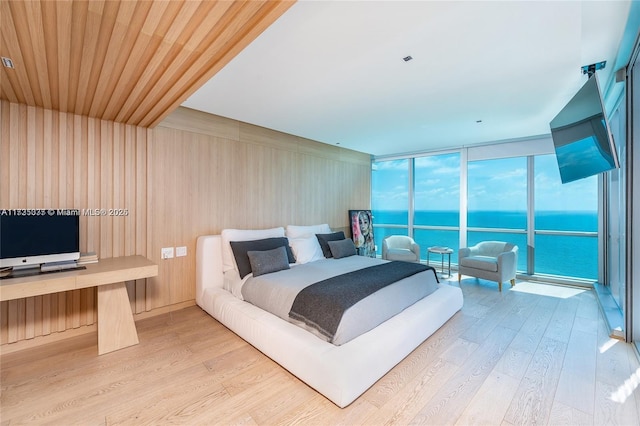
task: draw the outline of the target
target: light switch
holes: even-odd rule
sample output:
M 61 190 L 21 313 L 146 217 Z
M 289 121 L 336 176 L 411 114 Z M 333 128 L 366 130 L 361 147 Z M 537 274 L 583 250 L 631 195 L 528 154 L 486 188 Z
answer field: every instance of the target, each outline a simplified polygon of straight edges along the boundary
M 161 251 L 161 258 L 164 259 L 169 259 L 174 257 L 174 249 L 173 247 L 169 247 L 167 248 L 162 248 Z

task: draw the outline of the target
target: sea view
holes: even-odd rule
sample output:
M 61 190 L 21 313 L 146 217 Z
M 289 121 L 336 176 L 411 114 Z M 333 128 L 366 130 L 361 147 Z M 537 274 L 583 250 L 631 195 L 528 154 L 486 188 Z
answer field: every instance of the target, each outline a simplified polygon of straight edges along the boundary
M 535 273 L 597 280 L 598 257 L 597 237 L 591 237 L 556 235 L 536 235 L 535 244 Z M 526 272 L 527 266 L 527 251 L 526 228 L 526 211 L 476 211 L 467 213 L 467 226 L 471 228 L 489 228 L 512 229 L 517 232 L 492 232 L 468 231 L 467 238 L 469 246 L 485 240 L 498 240 L 511 242 L 519 246 L 518 271 Z M 535 216 L 535 229 L 549 231 L 568 231 L 597 232 L 598 222 L 597 212 L 571 211 L 538 211 Z M 408 225 L 408 211 L 386 210 L 373 210 L 374 238 L 380 255 L 381 253 L 382 241 L 387 235 L 407 235 L 407 228 L 384 227 L 383 225 Z M 455 250 L 450 259 L 454 265 L 458 262 L 459 230 L 444 230 L 414 229 L 414 238 L 421 248 L 421 258 L 426 259 L 428 246 L 446 246 Z M 415 211 L 414 226 L 434 226 L 459 227 L 459 211 Z M 432 254 L 430 260 L 439 263 L 441 256 Z

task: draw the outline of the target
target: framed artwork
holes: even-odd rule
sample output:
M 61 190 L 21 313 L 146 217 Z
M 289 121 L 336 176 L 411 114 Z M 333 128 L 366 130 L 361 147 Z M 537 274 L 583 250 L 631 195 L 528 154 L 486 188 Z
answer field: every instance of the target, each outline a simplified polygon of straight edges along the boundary
M 370 257 L 376 257 L 375 245 L 373 231 L 373 218 L 370 210 L 349 210 L 349 214 L 352 234 L 352 236 L 358 255 Z

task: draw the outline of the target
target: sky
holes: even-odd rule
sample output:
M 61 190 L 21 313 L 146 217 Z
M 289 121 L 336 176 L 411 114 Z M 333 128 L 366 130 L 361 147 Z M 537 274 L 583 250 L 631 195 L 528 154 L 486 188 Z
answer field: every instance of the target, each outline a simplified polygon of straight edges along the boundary
M 468 165 L 468 206 L 470 211 L 525 211 L 527 202 L 527 159 L 523 157 L 471 162 Z M 535 210 L 554 211 L 597 211 L 597 176 L 590 177 L 562 185 L 555 155 L 535 156 Z M 460 157 L 457 153 L 415 158 L 415 210 L 441 210 L 450 211 L 459 209 L 460 184 Z M 376 162 L 372 176 L 372 209 L 377 210 L 408 210 L 408 159 Z

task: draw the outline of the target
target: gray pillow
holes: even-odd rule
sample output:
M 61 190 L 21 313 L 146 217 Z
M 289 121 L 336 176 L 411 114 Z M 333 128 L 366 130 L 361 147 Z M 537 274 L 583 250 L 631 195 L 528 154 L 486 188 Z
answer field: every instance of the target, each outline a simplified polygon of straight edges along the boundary
M 330 241 L 327 242 L 330 248 L 332 254 L 335 259 L 356 255 L 356 249 L 354 244 L 351 239 L 342 239 L 344 240 Z
M 331 258 L 332 254 L 327 241 L 333 241 L 346 239 L 343 231 L 327 234 L 316 234 L 316 236 L 322 249 L 325 258 Z
M 263 251 L 248 251 L 247 254 L 251 265 L 251 269 L 254 277 L 283 270 L 289 269 L 289 261 L 286 248 L 282 246 L 274 249 Z
M 241 279 L 253 271 L 247 255 L 247 251 L 264 251 L 274 249 L 283 245 L 287 251 L 289 263 L 295 263 L 295 258 L 292 252 L 286 237 L 275 237 L 258 240 L 244 241 L 230 241 L 230 243 L 232 250 Z

